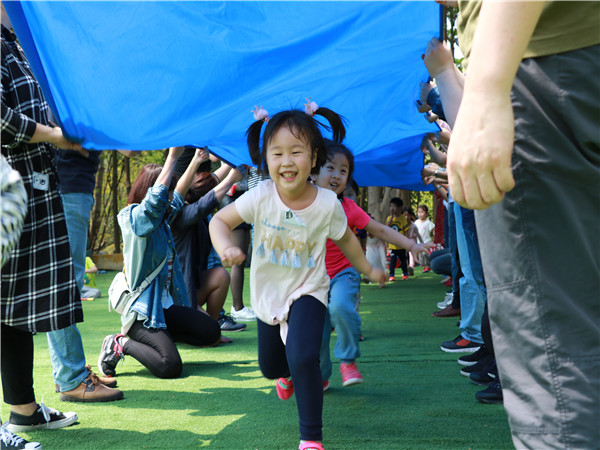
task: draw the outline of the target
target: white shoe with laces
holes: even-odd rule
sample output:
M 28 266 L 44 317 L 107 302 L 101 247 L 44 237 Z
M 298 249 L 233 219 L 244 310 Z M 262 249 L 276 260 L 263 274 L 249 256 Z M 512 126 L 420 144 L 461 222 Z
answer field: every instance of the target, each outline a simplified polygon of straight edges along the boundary
M 446 294 L 445 299 L 441 302 L 438 303 L 437 306 L 439 309 L 443 309 L 447 307 L 448 305 L 452 304 L 453 300 L 453 292 L 449 292 L 447 293 Z
M 252 309 L 245 307 L 240 310 L 236 311 L 232 305 L 231 310 L 231 315 L 236 321 L 241 322 L 247 322 L 256 320 L 256 315 Z
M 29 442 L 19 436 L 12 433 L 7 427 L 8 423 L 4 423 L 0 428 L 0 442 L 2 450 L 17 449 L 38 450 L 42 450 L 42 445 L 38 442 Z

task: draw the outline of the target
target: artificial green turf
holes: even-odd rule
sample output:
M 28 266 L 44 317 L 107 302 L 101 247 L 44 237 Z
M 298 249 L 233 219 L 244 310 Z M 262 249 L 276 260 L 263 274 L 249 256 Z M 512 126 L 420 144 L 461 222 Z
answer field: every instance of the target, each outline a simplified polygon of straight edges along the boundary
M 357 362 L 365 380 L 363 384 L 342 388 L 336 359 L 330 387 L 324 397 L 324 444 L 326 449 L 495 449 L 512 448 L 506 415 L 502 406 L 480 404 L 475 398 L 475 392 L 481 389 L 459 374 L 458 356 L 440 351 L 440 343 L 457 336 L 456 318 L 438 319 L 431 316 L 437 302 L 443 299 L 446 288 L 439 283 L 440 276 L 422 273 L 417 267 L 415 276 L 406 281 L 398 281 L 381 290 L 375 285 L 362 285 L 361 313 L 365 340 L 361 345 L 362 356 Z M 262 377 L 257 363 L 256 324 L 250 323 L 246 331 L 226 334 L 235 342 L 214 348 L 197 348 L 186 345 L 178 345 L 184 364 L 183 377 L 173 380 L 159 380 L 133 358 L 128 357 L 117 366 L 118 384 L 125 394 L 124 400 L 111 403 L 84 404 L 60 402 L 54 388 L 46 339 L 43 333 L 35 336 L 35 385 L 37 400 L 63 411 L 76 411 L 80 418 L 78 424 L 61 430 L 20 433 L 26 439 L 42 442 L 44 449 L 166 449 L 206 447 L 224 449 L 296 449 L 298 445 L 298 421 L 294 397 L 285 403 L 277 398 L 273 382 Z M 98 276 L 98 284 L 105 296 L 83 304 L 86 322 L 79 324 L 88 361 L 94 368 L 104 336 L 120 329 L 119 315 L 107 311 L 106 291 L 115 272 Z M 1 410 L 3 419 L 8 419 L 8 407 L 4 403 Z M 229 296 L 225 306 L 228 312 L 232 303 Z M 246 305 L 249 290 L 245 288 Z

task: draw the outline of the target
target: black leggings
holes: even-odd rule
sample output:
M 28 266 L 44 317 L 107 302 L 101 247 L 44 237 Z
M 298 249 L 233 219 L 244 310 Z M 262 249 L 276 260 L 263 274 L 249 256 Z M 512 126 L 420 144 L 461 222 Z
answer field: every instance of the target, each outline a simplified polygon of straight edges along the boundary
M 311 296 L 303 296 L 294 302 L 291 307 L 288 318 L 288 332 L 285 346 L 280 338 L 280 325 L 271 326 L 257 319 L 258 331 L 258 357 L 260 369 L 266 378 L 273 379 L 292 376 L 298 411 L 300 435 L 300 439 L 318 441 L 322 439 L 323 382 L 320 369 L 320 350 L 326 311 L 325 305 Z
M 174 342 L 182 342 L 196 346 L 211 346 L 217 343 L 220 338 L 221 333 L 219 324 L 208 315 L 186 306 L 174 305 L 164 311 L 167 330 L 150 329 L 143 326 L 143 321 L 138 321 L 133 324 L 128 333 L 129 339 L 123 347 L 124 354 L 132 356 L 150 370 L 152 374 L 160 378 L 176 378 L 180 376 L 182 371 L 182 361 Z
M 10 405 L 19 405 L 31 403 L 35 400 L 33 385 L 33 368 L 34 354 L 33 337 L 32 333 L 3 324 L 2 323 L 0 340 L 1 344 L 1 373 L 3 394 L 4 402 Z

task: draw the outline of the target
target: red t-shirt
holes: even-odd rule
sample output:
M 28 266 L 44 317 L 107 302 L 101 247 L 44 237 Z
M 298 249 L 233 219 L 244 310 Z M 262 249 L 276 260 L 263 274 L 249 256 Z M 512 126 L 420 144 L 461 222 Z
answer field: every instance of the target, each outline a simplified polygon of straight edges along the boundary
M 350 262 L 339 248 L 332 240 L 328 239 L 326 246 L 326 258 L 325 258 L 327 274 L 331 279 L 341 271 L 352 266 Z M 353 201 L 344 197 L 341 203 L 347 218 L 348 225 L 352 231 L 356 233 L 356 230 L 365 228 L 372 218 L 365 212 Z

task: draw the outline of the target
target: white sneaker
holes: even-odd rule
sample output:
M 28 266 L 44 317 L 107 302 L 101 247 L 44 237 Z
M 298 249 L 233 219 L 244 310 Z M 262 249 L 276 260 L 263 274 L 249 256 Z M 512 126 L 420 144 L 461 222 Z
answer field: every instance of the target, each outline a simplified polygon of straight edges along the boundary
M 452 304 L 453 300 L 453 292 L 449 292 L 447 293 L 446 294 L 445 299 L 441 302 L 438 303 L 437 306 L 439 309 L 443 309 L 447 307 L 448 305 Z
M 231 315 L 236 321 L 241 322 L 247 322 L 256 320 L 256 315 L 252 309 L 245 307 L 238 311 L 237 312 L 233 306 L 231 308 Z

